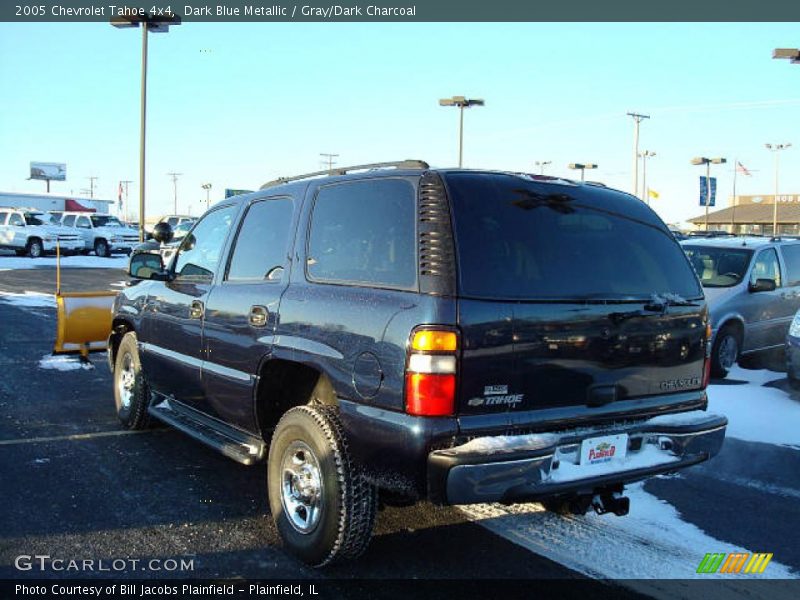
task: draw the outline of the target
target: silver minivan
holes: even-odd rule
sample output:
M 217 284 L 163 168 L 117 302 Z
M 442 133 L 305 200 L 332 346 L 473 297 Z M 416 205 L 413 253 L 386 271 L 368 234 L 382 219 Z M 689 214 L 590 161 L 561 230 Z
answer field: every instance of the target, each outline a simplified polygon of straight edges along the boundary
M 730 238 L 696 239 L 684 240 L 681 244 L 702 283 L 709 307 L 713 336 L 711 369 L 713 377 L 724 377 L 740 357 L 783 347 L 789 327 L 796 311 L 800 308 L 800 240 L 774 238 L 734 237 Z

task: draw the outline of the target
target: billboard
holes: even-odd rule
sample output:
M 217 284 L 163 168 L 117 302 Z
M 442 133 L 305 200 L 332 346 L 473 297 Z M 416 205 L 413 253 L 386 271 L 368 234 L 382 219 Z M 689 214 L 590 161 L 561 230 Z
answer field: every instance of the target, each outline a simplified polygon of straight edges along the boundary
M 66 165 L 62 163 L 34 162 L 30 162 L 30 179 L 64 181 L 66 180 Z

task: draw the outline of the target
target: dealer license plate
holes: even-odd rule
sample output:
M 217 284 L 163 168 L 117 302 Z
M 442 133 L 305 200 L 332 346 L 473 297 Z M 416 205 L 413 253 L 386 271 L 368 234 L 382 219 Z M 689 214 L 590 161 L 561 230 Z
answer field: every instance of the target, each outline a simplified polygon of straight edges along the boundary
M 617 435 L 589 438 L 582 441 L 580 463 L 582 465 L 591 465 L 614 462 L 624 459 L 627 451 L 628 434 L 619 434 Z

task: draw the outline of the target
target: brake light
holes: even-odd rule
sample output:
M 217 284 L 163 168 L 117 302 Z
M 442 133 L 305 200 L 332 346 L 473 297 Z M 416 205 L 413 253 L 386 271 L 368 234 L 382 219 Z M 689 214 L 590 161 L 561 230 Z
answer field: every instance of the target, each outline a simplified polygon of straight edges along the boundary
M 412 335 L 405 377 L 405 403 L 407 413 L 420 416 L 449 416 L 454 414 L 455 408 L 458 337 L 454 331 L 434 329 L 421 329 Z
M 706 343 L 703 375 L 702 384 L 702 389 L 705 389 L 708 385 L 710 381 L 711 367 L 711 347 L 712 329 L 710 323 L 707 323 L 705 333 Z

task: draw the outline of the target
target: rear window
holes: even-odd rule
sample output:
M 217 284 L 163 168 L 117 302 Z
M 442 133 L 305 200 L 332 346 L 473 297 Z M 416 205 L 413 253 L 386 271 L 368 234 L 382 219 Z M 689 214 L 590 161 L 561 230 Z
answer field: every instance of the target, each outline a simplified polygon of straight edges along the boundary
M 683 252 L 665 226 L 645 207 L 627 195 L 604 189 L 535 183 L 522 177 L 467 174 L 449 174 L 447 181 L 453 205 L 461 295 L 493 299 L 545 300 L 628 300 L 649 299 L 652 294 L 677 294 L 688 299 L 702 296 L 702 291 Z
M 731 287 L 741 282 L 747 271 L 753 252 L 749 249 L 702 246 L 691 244 L 683 247 L 692 265 L 704 287 Z

